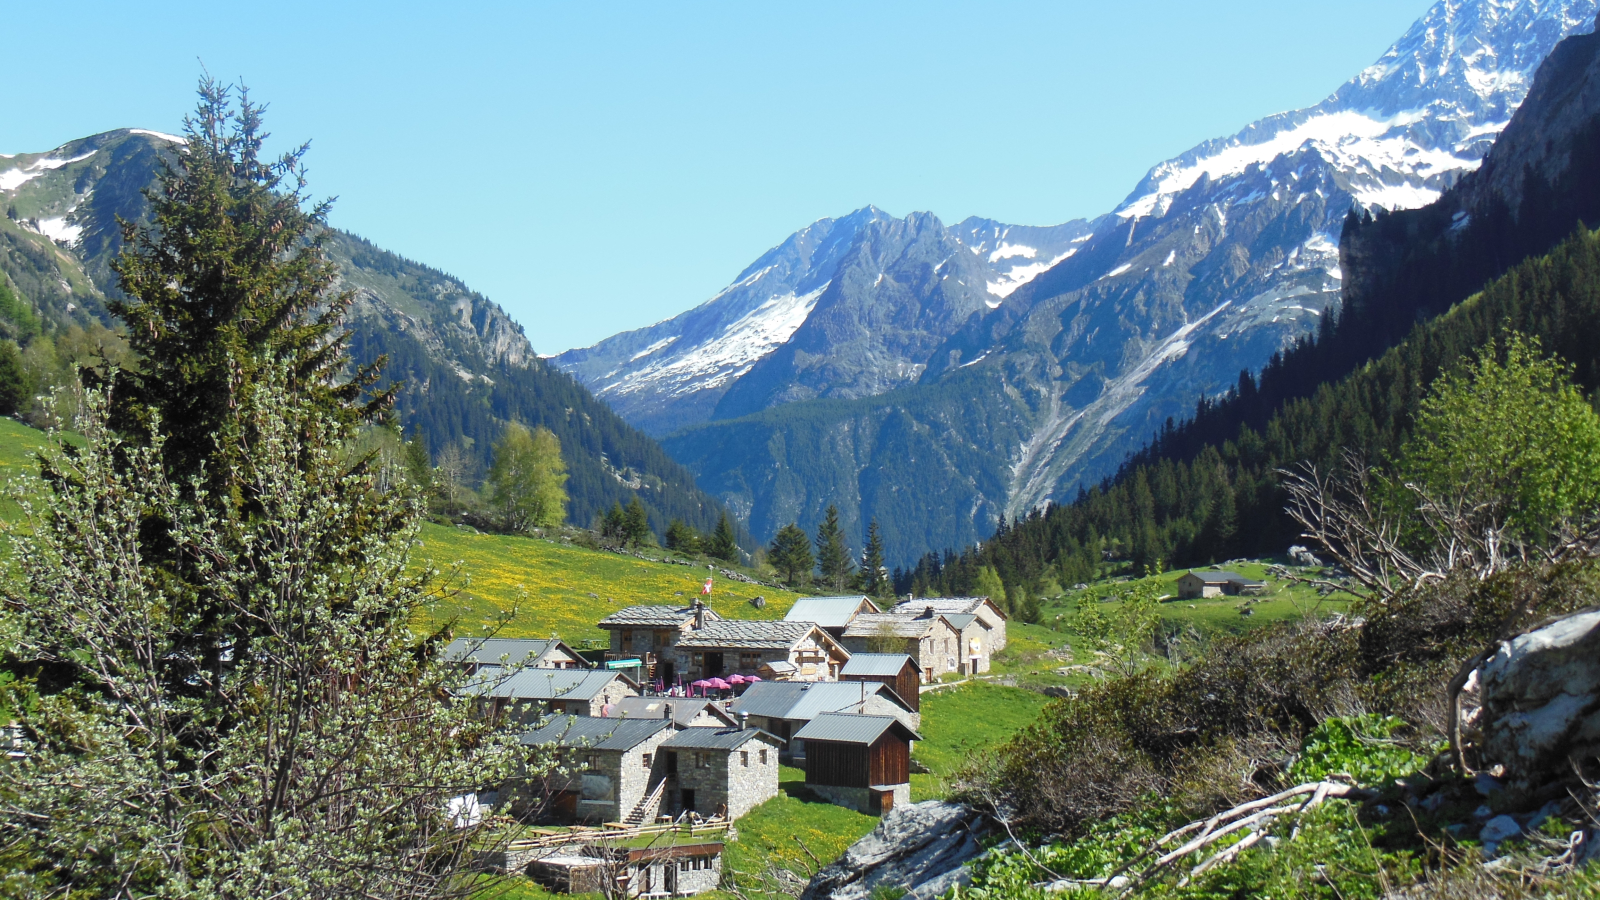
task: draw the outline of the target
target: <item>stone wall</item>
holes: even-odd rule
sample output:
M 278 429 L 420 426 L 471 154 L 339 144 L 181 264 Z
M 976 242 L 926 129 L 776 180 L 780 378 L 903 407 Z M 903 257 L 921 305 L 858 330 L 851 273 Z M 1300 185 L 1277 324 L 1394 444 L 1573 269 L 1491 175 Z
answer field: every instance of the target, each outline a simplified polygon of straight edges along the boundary
M 579 819 L 589 822 L 619 821 L 636 807 L 663 776 L 664 768 L 658 746 L 675 733 L 672 729 L 664 729 L 627 752 L 576 749 L 572 752 L 581 760 L 593 755 L 596 765 L 583 775 L 584 795 L 578 802 Z M 610 790 L 599 790 L 602 786 L 596 777 L 608 779 Z M 590 799 L 592 794 L 604 795 Z
M 677 791 L 693 790 L 695 811 L 704 816 L 711 816 L 723 809 L 730 820 L 739 818 L 755 806 L 776 795 L 778 788 L 779 763 L 777 747 L 759 738 L 746 742 L 741 749 L 732 751 L 687 749 L 679 751 Z M 766 764 L 761 763 L 761 751 L 766 751 Z M 710 763 L 706 768 L 700 765 L 701 758 Z
M 586 714 L 581 709 L 573 708 L 579 704 L 568 704 L 568 712 L 580 715 L 586 715 L 598 717 L 602 715 L 603 707 L 616 702 L 626 697 L 638 696 L 638 692 L 627 686 L 626 682 L 619 677 L 609 684 L 588 701 Z
M 811 784 L 807 782 L 807 788 L 830 803 L 868 814 L 877 815 L 882 811 L 873 804 L 873 790 L 866 788 Z M 910 804 L 909 784 L 905 783 L 893 786 L 893 808 L 897 809 Z

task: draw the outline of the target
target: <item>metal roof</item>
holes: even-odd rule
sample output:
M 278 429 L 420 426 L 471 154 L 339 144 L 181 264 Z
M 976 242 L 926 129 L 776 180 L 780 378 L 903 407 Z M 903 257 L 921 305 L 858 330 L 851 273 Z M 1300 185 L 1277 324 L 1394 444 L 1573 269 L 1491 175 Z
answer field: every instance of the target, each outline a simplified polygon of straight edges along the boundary
M 664 719 L 623 719 L 580 716 L 559 716 L 551 719 L 543 726 L 523 734 L 519 739 L 522 744 L 532 746 L 556 745 L 562 747 L 585 747 L 598 750 L 624 751 L 632 749 L 659 732 L 672 727 L 672 723 Z
M 877 612 L 879 608 L 866 596 L 847 596 L 843 597 L 801 597 L 783 618 L 792 622 L 812 622 L 824 628 L 843 628 L 866 606 L 868 611 Z
M 1186 574 L 1197 576 L 1206 584 L 1228 584 L 1233 583 L 1247 585 L 1256 585 L 1263 584 L 1263 582 L 1252 580 L 1233 572 L 1227 571 L 1205 572 L 1196 572 L 1192 571 Z
M 690 698 L 642 697 L 627 697 L 609 706 L 608 717 L 641 719 L 645 718 L 664 719 L 665 706 L 672 705 L 673 720 L 678 727 L 687 727 L 703 712 L 707 712 L 730 725 L 736 724 L 736 719 L 716 704 L 708 700 Z
M 675 645 L 679 648 L 790 649 L 819 629 L 814 623 L 807 621 L 760 620 L 756 621 L 724 620 L 715 622 L 708 622 L 704 628 L 687 632 Z
M 673 606 L 632 606 L 617 611 L 600 620 L 599 627 L 653 627 L 672 628 L 681 627 L 693 621 L 695 613 L 694 606 L 681 607 Z M 708 606 L 704 610 L 707 621 L 716 621 L 721 618 Z
M 977 620 L 977 616 L 972 614 L 965 614 L 947 613 L 941 615 L 959 632 L 963 632 L 973 622 Z
M 789 682 L 760 682 L 750 687 L 732 706 L 732 713 L 792 720 L 810 720 L 820 713 L 862 709 L 863 698 L 882 697 L 911 712 L 910 707 L 887 686 L 877 682 L 821 682 L 805 684 Z
M 543 700 L 589 700 L 601 692 L 607 685 L 622 677 L 619 673 L 607 671 L 574 669 L 530 669 L 516 671 L 507 675 L 492 669 L 481 673 L 470 681 L 466 689 L 468 693 L 478 696 L 512 699 Z
M 870 745 L 879 739 L 887 730 L 898 729 L 897 734 L 904 740 L 921 740 L 920 736 L 894 717 L 854 714 L 820 713 L 792 736 L 796 740 L 823 741 Z
M 555 639 L 535 639 L 461 638 L 453 641 L 445 648 L 444 654 L 447 659 L 482 664 L 516 666 L 529 662 L 535 662 L 555 647 L 562 646 L 562 642 Z M 574 651 L 571 656 L 579 658 Z
M 859 653 L 853 655 L 840 672 L 841 676 L 898 676 L 907 662 L 917 671 L 921 671 L 920 665 L 907 654 Z
M 763 739 L 775 746 L 780 746 L 784 743 L 782 739 L 758 728 L 726 728 L 692 727 L 683 729 L 660 745 L 664 749 L 704 749 L 733 750 L 753 739 Z
M 844 637 L 855 637 L 868 638 L 887 636 L 902 638 L 923 638 L 935 629 L 937 623 L 941 617 L 937 615 L 932 618 L 920 618 L 920 610 L 916 616 L 896 613 L 864 614 L 856 618 L 844 632 Z

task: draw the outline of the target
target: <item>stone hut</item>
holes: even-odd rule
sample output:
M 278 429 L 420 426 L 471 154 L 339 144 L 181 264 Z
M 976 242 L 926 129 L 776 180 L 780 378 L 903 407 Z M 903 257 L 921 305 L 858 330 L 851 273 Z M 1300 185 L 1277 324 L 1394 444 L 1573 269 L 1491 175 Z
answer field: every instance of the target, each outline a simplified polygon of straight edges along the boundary
M 721 839 L 675 840 L 669 844 L 640 848 L 608 846 L 604 844 L 572 845 L 533 860 L 522 870 L 546 888 L 558 893 L 584 893 L 605 894 L 618 898 L 691 896 L 715 890 L 720 885 L 724 844 Z
M 784 617 L 785 621 L 815 623 L 836 639 L 842 639 L 844 631 L 858 615 L 881 612 L 880 608 L 869 598 L 863 595 L 838 597 L 800 597 Z
M 929 608 L 911 616 L 896 612 L 858 616 L 845 631 L 844 644 L 852 654 L 867 652 L 904 654 L 916 660 L 925 680 L 932 681 L 945 673 L 961 671 L 961 634 L 946 618 Z
M 910 802 L 909 778 L 911 744 L 920 737 L 893 717 L 824 713 L 812 720 L 795 737 L 807 745 L 805 768 L 807 788 L 836 804 L 871 814 L 881 815 Z
M 676 728 L 703 727 L 730 727 L 738 725 L 738 720 L 716 703 L 708 700 L 682 697 L 675 698 L 657 697 L 626 697 L 602 711 L 607 717 L 663 719 L 669 708 Z
M 621 673 L 586 669 L 523 669 L 504 674 L 499 667 L 484 667 L 468 685 L 467 692 L 488 707 L 488 714 L 497 718 L 509 716 L 512 721 L 531 723 L 545 713 L 600 717 L 605 706 L 638 694 L 637 685 Z
M 672 791 L 672 808 L 675 813 L 692 811 L 704 817 L 720 815 L 734 821 L 778 793 L 780 738 L 756 728 L 696 728 L 679 731 L 660 745 Z
M 976 616 L 983 629 L 984 653 L 985 658 L 1003 650 L 1007 643 L 1006 624 L 1009 618 L 989 597 L 969 597 L 965 598 L 909 598 L 894 607 L 893 612 L 899 615 L 918 615 L 930 607 L 939 614 Z
M 644 807 L 666 775 L 658 753 L 659 746 L 677 733 L 670 718 L 624 719 L 577 716 L 558 716 L 520 737 L 524 746 L 556 749 L 565 772 L 556 772 L 527 788 L 528 800 L 513 806 L 541 805 L 548 817 L 567 822 L 619 822 Z M 653 812 L 645 811 L 646 818 L 653 818 Z
M 518 667 L 552 669 L 580 669 L 592 667 L 576 651 L 558 639 L 533 639 L 461 638 L 453 641 L 445 648 L 444 655 L 447 659 L 458 661 L 472 674 L 491 667 L 513 668 Z
M 842 645 L 817 625 L 808 622 L 721 620 L 685 632 L 675 645 L 678 669 L 686 681 L 736 674 L 769 676 L 780 670 L 773 664 L 782 663 L 793 670 L 785 680 L 808 681 L 833 681 L 850 655 Z
M 785 742 L 785 758 L 802 758 L 805 753 L 804 743 L 793 738 L 797 732 L 818 715 L 827 712 L 845 712 L 889 716 L 897 719 L 914 732 L 920 725 L 920 715 L 888 685 L 863 681 L 807 684 L 762 682 L 752 686 L 732 704 L 732 713 L 741 716 L 748 715 L 750 723 L 777 736 Z
M 1190 571 L 1177 579 L 1179 598 L 1184 599 L 1199 599 L 1223 596 L 1261 594 L 1265 589 L 1265 583 L 1246 578 L 1236 573 L 1225 571 Z
M 840 682 L 869 682 L 887 685 L 915 712 L 920 712 L 920 685 L 923 679 L 920 667 L 914 659 L 904 654 L 858 653 L 852 656 L 840 673 Z
M 689 606 L 633 606 L 618 611 L 601 620 L 597 625 L 608 632 L 610 641 L 608 656 L 615 659 L 638 658 L 643 662 L 644 680 L 671 684 L 683 673 L 676 667 L 677 657 L 674 649 L 681 638 L 692 629 L 722 620 L 716 613 L 697 600 Z

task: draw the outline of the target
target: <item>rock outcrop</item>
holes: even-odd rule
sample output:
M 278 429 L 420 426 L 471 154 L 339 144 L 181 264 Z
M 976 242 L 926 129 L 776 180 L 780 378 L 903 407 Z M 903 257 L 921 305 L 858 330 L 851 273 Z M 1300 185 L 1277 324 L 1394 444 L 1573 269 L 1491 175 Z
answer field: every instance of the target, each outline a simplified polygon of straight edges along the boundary
M 1592 763 L 1600 754 L 1600 611 L 1589 611 L 1568 616 L 1502 643 L 1478 673 L 1482 705 L 1476 717 L 1481 736 L 1480 753 L 1482 764 L 1504 766 L 1507 787 L 1535 788 L 1573 776 L 1573 762 Z
M 955 885 L 970 882 L 968 864 L 984 852 L 979 843 L 994 827 L 986 816 L 968 807 L 940 801 L 929 801 L 900 807 L 890 812 L 875 830 L 850 847 L 841 858 L 818 872 L 806 886 L 800 900 L 869 900 L 881 887 L 905 890 L 904 900 L 934 900 Z

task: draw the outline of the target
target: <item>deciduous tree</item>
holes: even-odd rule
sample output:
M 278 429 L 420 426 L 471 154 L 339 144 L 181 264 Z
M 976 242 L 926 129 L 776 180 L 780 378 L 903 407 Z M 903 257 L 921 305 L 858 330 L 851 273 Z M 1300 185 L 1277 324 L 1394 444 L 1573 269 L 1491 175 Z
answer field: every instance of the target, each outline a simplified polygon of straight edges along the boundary
M 531 431 L 519 423 L 510 423 L 495 448 L 494 460 L 487 479 L 491 501 L 503 527 L 508 531 L 520 532 L 539 527 L 557 527 L 565 520 L 567 496 L 565 491 L 566 467 L 555 434 L 541 427 Z

